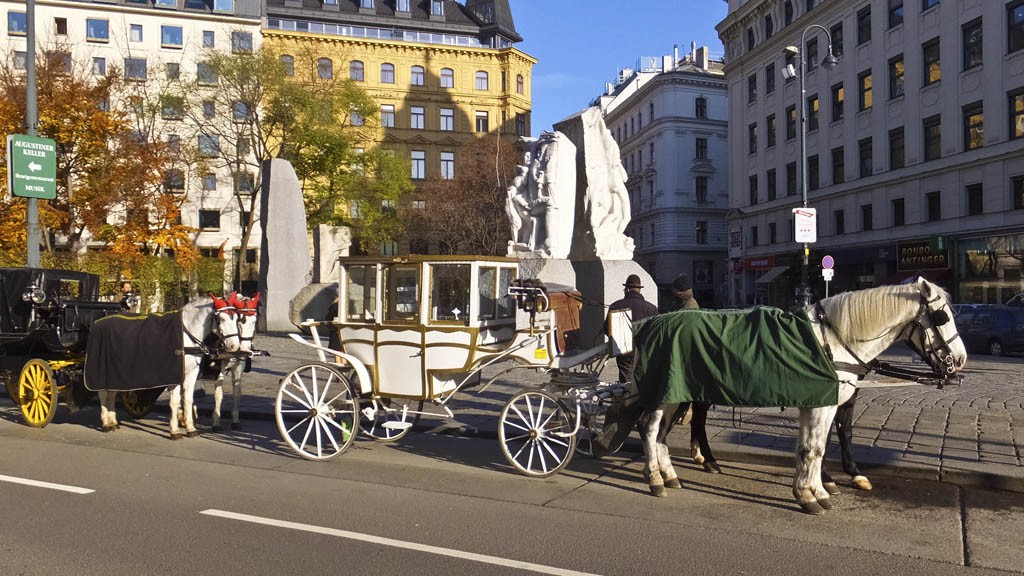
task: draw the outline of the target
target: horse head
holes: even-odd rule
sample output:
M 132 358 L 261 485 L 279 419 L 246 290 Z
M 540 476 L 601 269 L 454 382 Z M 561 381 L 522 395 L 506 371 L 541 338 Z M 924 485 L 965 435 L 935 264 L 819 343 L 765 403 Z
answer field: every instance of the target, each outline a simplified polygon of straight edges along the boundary
M 944 377 L 952 376 L 964 368 L 967 360 L 966 348 L 958 332 L 947 292 L 940 287 L 923 278 L 919 277 L 914 284 L 920 291 L 921 296 L 920 303 L 921 309 L 909 332 L 906 341 L 933 369 Z
M 259 303 L 259 293 L 250 298 L 239 296 L 233 293 L 232 296 L 234 305 L 237 312 L 237 325 L 240 342 L 240 351 L 245 352 L 252 352 L 252 344 L 256 330 L 257 318 Z
M 226 352 L 237 352 L 241 347 L 241 336 L 236 292 L 232 292 L 227 298 L 220 298 L 212 293 L 209 294 L 213 302 L 214 332 L 220 336 L 223 347 Z

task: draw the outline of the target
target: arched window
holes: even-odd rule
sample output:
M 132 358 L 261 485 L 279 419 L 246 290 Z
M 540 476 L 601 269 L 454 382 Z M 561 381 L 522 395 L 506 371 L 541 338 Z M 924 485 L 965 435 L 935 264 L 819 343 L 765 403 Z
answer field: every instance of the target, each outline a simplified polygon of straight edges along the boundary
M 443 88 L 454 88 L 454 73 L 453 69 L 447 68 L 442 68 L 440 74 L 440 86 Z
M 516 78 L 516 92 L 519 94 L 524 94 L 525 88 L 523 75 L 518 74 Z
M 381 75 L 380 82 L 384 83 L 395 84 L 395 69 L 393 64 L 387 63 L 381 64 Z
M 364 65 L 362 61 L 355 60 L 350 63 L 350 71 L 349 69 L 350 80 L 357 81 L 364 81 Z
M 480 90 L 488 90 L 488 73 L 485 71 L 477 71 L 475 75 L 475 89 Z
M 294 57 L 290 55 L 280 55 L 280 61 L 283 68 L 286 76 L 294 76 Z
M 422 66 L 415 65 L 411 67 L 411 84 L 415 86 L 423 86 L 425 82 L 425 72 Z
M 320 58 L 317 62 L 317 71 L 319 79 L 333 79 L 333 61 L 329 58 Z

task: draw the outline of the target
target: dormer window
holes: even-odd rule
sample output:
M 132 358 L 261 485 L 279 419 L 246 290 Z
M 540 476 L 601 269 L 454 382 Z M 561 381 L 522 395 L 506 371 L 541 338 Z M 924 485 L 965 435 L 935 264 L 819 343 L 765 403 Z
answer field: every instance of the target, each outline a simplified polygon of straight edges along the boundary
M 444 16 L 444 4 L 443 0 L 431 0 L 431 15 Z
M 396 11 L 401 12 L 410 12 L 410 0 L 396 0 Z
M 374 8 L 374 0 L 360 0 L 360 6 L 361 8 L 372 9 Z

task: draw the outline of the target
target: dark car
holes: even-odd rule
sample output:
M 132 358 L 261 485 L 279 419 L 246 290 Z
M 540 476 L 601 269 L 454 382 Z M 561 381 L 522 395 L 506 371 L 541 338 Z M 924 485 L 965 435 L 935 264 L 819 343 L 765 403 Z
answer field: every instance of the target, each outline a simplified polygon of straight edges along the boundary
M 959 332 L 968 352 L 982 352 L 996 356 L 1024 353 L 1024 308 L 992 306 L 976 309 L 970 314 L 961 314 L 956 320 Z

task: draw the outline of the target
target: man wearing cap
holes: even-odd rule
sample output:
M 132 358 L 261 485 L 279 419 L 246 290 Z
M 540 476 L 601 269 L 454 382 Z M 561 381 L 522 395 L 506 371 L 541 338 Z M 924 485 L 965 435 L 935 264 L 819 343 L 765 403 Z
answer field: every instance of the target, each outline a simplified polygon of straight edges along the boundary
M 673 282 L 671 288 L 673 299 L 672 311 L 687 309 L 696 309 L 700 308 L 698 303 L 693 296 L 692 287 L 689 276 L 685 273 L 680 273 Z
M 609 307 L 609 311 L 626 309 L 631 311 L 631 318 L 633 322 L 659 314 L 656 306 L 645 300 L 641 292 L 643 287 L 639 276 L 631 273 L 624 284 L 624 297 L 612 303 Z M 634 363 L 634 353 L 630 352 L 616 357 L 616 362 L 619 372 L 619 382 L 631 382 Z

